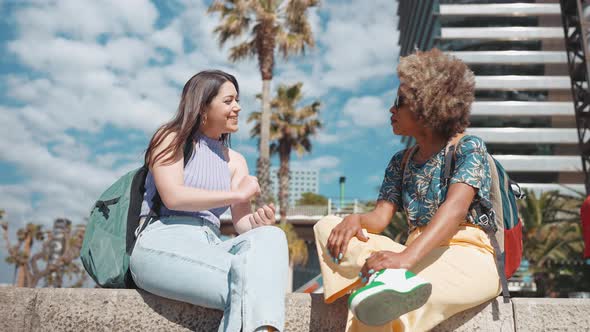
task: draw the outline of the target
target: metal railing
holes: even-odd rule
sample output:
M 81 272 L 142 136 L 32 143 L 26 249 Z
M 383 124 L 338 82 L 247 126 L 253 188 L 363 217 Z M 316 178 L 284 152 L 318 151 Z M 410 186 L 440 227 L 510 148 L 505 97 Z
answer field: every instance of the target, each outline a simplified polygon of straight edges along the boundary
M 287 219 L 309 219 L 318 220 L 322 217 L 329 215 L 345 216 L 349 214 L 365 212 L 370 209 L 364 202 L 358 199 L 346 199 L 342 200 L 329 198 L 327 203 L 323 204 L 309 205 L 302 205 L 296 204 L 288 206 Z M 225 213 L 221 215 L 220 219 L 225 220 L 231 220 L 231 211 L 228 209 Z M 274 205 L 278 207 L 275 212 L 277 216 L 281 213 L 277 203 Z
M 590 62 L 588 58 L 588 30 L 589 26 L 583 15 L 583 10 L 582 1 L 578 0 L 560 0 L 563 29 L 565 36 L 565 42 L 568 61 L 568 70 L 570 75 L 572 96 L 575 110 L 575 114 L 578 133 L 578 139 L 582 163 L 582 168 L 584 173 L 586 193 L 590 193 L 590 181 L 588 173 L 590 169 L 590 84 L 589 68 Z

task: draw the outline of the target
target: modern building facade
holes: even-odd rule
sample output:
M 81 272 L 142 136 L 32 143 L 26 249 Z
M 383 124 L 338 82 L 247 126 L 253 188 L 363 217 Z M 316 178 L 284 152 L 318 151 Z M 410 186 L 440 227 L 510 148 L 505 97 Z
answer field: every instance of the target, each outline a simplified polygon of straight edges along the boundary
M 289 195 L 289 200 L 290 206 L 295 206 L 297 201 L 300 199 L 303 193 L 308 192 L 319 194 L 319 169 L 299 168 L 292 168 L 290 170 Z M 279 186 L 278 171 L 278 167 L 271 167 L 270 176 L 272 191 L 275 198 L 278 198 Z
M 467 133 L 477 135 L 485 141 L 491 154 L 503 164 L 512 178 L 526 188 L 542 191 L 554 189 L 569 191 L 562 186 L 584 193 L 584 176 L 578 145 L 578 136 L 565 48 L 559 1 L 453 0 L 398 0 L 400 56 L 412 53 L 416 49 L 425 50 L 436 47 L 461 59 L 470 66 L 476 76 L 476 100 L 472 108 L 471 125 Z

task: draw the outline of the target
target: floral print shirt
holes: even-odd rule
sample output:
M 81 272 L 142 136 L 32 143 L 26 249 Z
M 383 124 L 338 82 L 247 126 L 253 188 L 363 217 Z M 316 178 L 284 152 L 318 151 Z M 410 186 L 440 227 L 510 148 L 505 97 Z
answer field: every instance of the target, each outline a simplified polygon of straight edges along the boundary
M 407 217 L 410 229 L 428 224 L 445 199 L 448 187 L 443 184 L 442 178 L 444 169 L 445 153 L 445 146 L 443 149 L 422 164 L 418 164 L 412 160 L 412 155 L 406 163 L 405 170 L 402 170 L 402 160 L 406 150 L 400 151 L 393 156 L 386 169 L 378 200 L 384 200 L 394 203 L 400 212 L 402 207 Z M 449 185 L 456 183 L 464 183 L 476 189 L 477 193 L 471 205 L 470 209 L 483 198 L 489 200 L 491 183 L 490 168 L 487 157 L 487 150 L 483 141 L 475 136 L 466 135 L 456 146 L 455 166 L 450 178 Z M 469 222 L 477 224 L 473 213 L 469 213 L 466 217 Z

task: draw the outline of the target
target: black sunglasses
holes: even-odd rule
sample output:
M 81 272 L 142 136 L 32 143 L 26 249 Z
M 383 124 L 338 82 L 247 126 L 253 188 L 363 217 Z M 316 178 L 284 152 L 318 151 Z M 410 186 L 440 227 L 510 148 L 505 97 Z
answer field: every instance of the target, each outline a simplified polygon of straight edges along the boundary
M 404 99 L 403 95 L 398 92 L 398 94 L 394 102 L 393 106 L 397 109 L 399 109 L 404 103 Z

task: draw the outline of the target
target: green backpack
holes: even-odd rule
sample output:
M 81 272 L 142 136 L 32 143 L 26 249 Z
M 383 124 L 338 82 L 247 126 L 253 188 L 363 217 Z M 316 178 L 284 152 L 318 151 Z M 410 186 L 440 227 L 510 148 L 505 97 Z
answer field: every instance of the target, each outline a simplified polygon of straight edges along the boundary
M 81 260 L 87 272 L 100 287 L 107 288 L 137 288 L 130 274 L 129 267 L 130 258 L 136 239 L 135 233 L 139 226 L 140 213 L 145 191 L 145 181 L 148 174 L 149 167 L 145 164 L 139 168 L 131 171 L 120 178 L 105 191 L 101 195 L 92 208 L 90 214 L 86 228 L 80 255 Z M 149 219 L 158 218 L 160 207 L 162 203 L 160 197 L 157 192 L 153 199 L 153 208 L 140 231 L 147 226 Z M 184 147 L 184 166 L 189 161 L 193 150 L 192 139 L 188 139 Z

